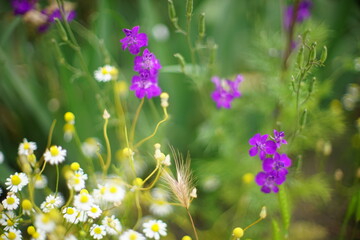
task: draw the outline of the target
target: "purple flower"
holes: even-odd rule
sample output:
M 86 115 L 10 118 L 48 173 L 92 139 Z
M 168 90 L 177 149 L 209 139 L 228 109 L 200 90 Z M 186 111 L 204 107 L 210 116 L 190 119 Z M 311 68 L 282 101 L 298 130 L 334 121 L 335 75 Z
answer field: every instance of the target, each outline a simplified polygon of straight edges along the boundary
M 312 2 L 309 0 L 304 0 L 299 3 L 297 15 L 296 20 L 296 22 L 300 23 L 310 17 L 310 10 L 312 6 Z M 290 25 L 291 27 L 294 12 L 294 8 L 292 5 L 287 7 L 284 16 L 284 24 L 286 29 L 289 29 Z
M 291 166 L 291 160 L 284 152 L 283 154 L 275 153 L 274 157 L 272 158 L 266 158 L 263 162 L 263 169 L 265 172 L 269 172 L 276 171 L 279 177 L 285 181 L 285 177 L 288 173 L 288 172 L 287 168 Z
M 161 90 L 157 83 L 157 77 L 156 75 L 152 75 L 149 70 L 141 70 L 138 75 L 133 76 L 132 81 L 132 85 L 130 86 L 130 90 L 135 91 L 135 93 L 136 97 L 141 98 L 145 97 L 150 98 L 158 96 L 161 94 Z
M 265 160 L 266 156 L 266 154 L 274 154 L 276 151 L 277 147 L 276 143 L 270 140 L 266 140 L 268 139 L 268 135 L 266 134 L 262 136 L 260 133 L 256 134 L 249 140 L 249 144 L 253 146 L 249 151 L 249 155 L 252 157 L 257 155 L 259 152 L 259 156 L 261 160 Z
M 279 176 L 277 172 L 275 171 L 271 171 L 273 172 L 259 172 L 256 176 L 255 178 L 255 182 L 260 186 L 262 186 L 261 191 L 265 193 L 270 193 L 272 190 L 275 194 L 276 193 L 279 191 L 278 185 L 282 184 L 285 180 L 285 176 Z
M 234 81 L 233 81 L 226 79 L 221 79 L 215 75 L 212 79 L 213 84 L 214 83 L 216 88 L 212 94 L 211 96 L 212 98 L 216 103 L 218 108 L 231 108 L 231 102 L 236 98 L 240 97 L 241 95 L 240 91 L 238 89 L 239 84 L 243 81 L 243 76 L 241 75 L 237 75 L 237 76 Z
M 40 26 L 39 26 L 38 30 L 39 32 L 43 32 L 47 31 L 50 26 L 55 20 L 57 18 L 60 20 L 62 20 L 60 9 L 56 8 L 58 9 L 52 10 L 54 11 L 49 12 L 45 10 L 42 11 L 43 14 L 47 15 L 48 18 L 46 23 Z M 64 11 L 65 16 L 64 17 L 68 22 L 72 21 L 76 16 L 76 12 L 74 10 Z
M 37 1 L 35 0 L 12 0 L 12 2 L 11 2 L 14 12 L 15 15 L 23 15 L 30 10 L 33 9 Z
M 122 48 L 124 51 L 127 47 L 128 48 L 130 53 L 134 55 L 136 55 L 140 52 L 140 48 L 142 47 L 146 47 L 148 44 L 148 39 L 146 34 L 144 33 L 138 33 L 140 27 L 138 26 L 136 26 L 131 29 L 123 29 L 123 31 L 125 34 L 127 36 L 119 41 L 122 43 Z
M 276 130 L 274 130 L 274 138 L 273 138 L 276 143 L 278 149 L 279 147 L 280 149 L 281 144 L 287 144 L 287 142 L 284 138 L 285 136 L 284 132 L 279 132 Z
M 148 70 L 152 73 L 150 74 L 157 74 L 158 71 L 161 67 L 159 60 L 156 57 L 156 56 L 147 49 L 146 48 L 143 52 L 142 56 L 136 56 L 134 62 L 134 71 L 138 71 L 139 72 L 142 70 Z

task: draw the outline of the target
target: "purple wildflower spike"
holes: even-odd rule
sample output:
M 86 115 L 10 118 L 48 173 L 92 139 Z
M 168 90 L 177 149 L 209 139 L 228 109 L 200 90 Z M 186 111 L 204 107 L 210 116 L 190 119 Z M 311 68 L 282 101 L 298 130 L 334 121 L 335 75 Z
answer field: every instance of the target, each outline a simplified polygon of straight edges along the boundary
M 287 141 L 284 139 L 285 135 L 283 131 L 281 132 L 276 131 L 278 130 L 274 130 L 273 133 L 274 133 L 274 137 L 273 138 L 276 143 L 278 149 L 279 147 L 280 149 L 281 144 L 287 144 Z
M 158 71 L 161 67 L 159 60 L 156 57 L 156 56 L 147 49 L 146 48 L 143 52 L 142 56 L 136 56 L 134 62 L 134 71 L 138 71 L 139 72 L 142 70 L 148 70 L 152 73 L 150 74 L 157 74 Z
M 146 34 L 144 33 L 138 33 L 140 27 L 138 26 L 136 26 L 131 29 L 123 29 L 123 31 L 125 34 L 127 36 L 119 41 L 122 43 L 122 48 L 124 51 L 127 47 L 128 48 L 130 53 L 134 55 L 136 55 L 140 52 L 140 48 L 142 47 L 146 47 L 148 44 L 148 39 Z
M 273 154 L 275 153 L 277 148 L 276 143 L 270 140 L 267 140 L 269 135 L 266 134 L 262 136 L 260 133 L 256 134 L 249 140 L 249 144 L 253 146 L 249 151 L 249 155 L 252 157 L 257 155 L 258 153 L 261 160 L 265 160 L 266 156 L 266 154 Z
M 276 171 L 278 175 L 279 178 L 283 179 L 283 181 L 285 181 L 285 177 L 288 173 L 288 172 L 287 168 L 291 166 L 291 160 L 285 153 L 283 154 L 275 153 L 274 157 L 272 158 L 266 158 L 263 162 L 263 169 L 265 172 L 269 172 Z
M 299 3 L 297 15 L 296 22 L 300 23 L 310 17 L 310 10 L 312 6 L 312 2 L 308 0 L 305 0 Z M 286 30 L 287 28 L 288 30 L 292 23 L 293 14 L 293 9 L 294 7 L 292 5 L 287 7 L 284 16 L 284 23 Z
M 149 70 L 141 70 L 138 75 L 133 76 L 132 81 L 132 85 L 130 86 L 130 90 L 135 91 L 135 94 L 137 98 L 141 98 L 145 97 L 150 98 L 158 96 L 161 94 L 161 90 L 157 83 L 157 76 L 152 75 Z
M 27 12 L 34 8 L 37 1 L 35 0 L 12 0 L 11 4 L 13 8 L 15 16 L 16 15 L 23 15 Z
M 240 91 L 238 89 L 239 84 L 243 81 L 243 76 L 241 75 L 237 75 L 237 76 L 234 81 L 233 81 L 226 79 L 221 79 L 215 75 L 212 79 L 213 84 L 214 83 L 216 88 L 212 94 L 211 96 L 214 101 L 215 101 L 218 108 L 231 108 L 231 102 L 236 98 L 240 97 L 241 95 Z

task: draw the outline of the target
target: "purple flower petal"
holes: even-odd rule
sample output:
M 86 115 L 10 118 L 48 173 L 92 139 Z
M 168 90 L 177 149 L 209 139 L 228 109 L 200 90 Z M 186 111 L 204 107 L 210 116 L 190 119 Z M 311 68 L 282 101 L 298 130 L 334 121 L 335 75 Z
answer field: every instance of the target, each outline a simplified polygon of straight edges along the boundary
M 263 172 L 259 172 L 256 176 L 255 178 L 255 182 L 259 185 L 260 185 L 260 186 L 265 184 L 266 180 L 267 174 Z
M 249 151 L 249 155 L 252 157 L 257 155 L 258 151 L 258 148 L 256 147 L 252 147 Z

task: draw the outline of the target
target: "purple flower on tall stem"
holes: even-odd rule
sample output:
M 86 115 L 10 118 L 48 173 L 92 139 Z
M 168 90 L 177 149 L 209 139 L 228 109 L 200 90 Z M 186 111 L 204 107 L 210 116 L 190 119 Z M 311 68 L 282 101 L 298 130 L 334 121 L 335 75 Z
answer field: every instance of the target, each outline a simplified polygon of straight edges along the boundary
M 261 160 L 265 160 L 266 156 L 266 154 L 274 154 L 276 151 L 277 147 L 276 143 L 270 140 L 267 140 L 269 135 L 266 134 L 262 136 L 260 133 L 256 134 L 249 140 L 249 144 L 253 146 L 249 151 L 249 155 L 252 157 L 257 155 L 258 153 Z
M 295 21 L 299 23 L 303 22 L 305 20 L 310 17 L 310 10 L 312 6 L 312 2 L 309 0 L 304 0 L 299 3 L 297 14 Z M 284 24 L 286 29 L 289 29 L 292 23 L 294 12 L 294 6 L 291 5 L 286 8 L 284 16 Z
M 157 76 L 152 75 L 149 70 L 141 70 L 138 75 L 133 76 L 132 81 L 132 85 L 130 86 L 130 90 L 135 91 L 135 94 L 137 98 L 141 98 L 145 97 L 150 98 L 158 96 L 161 94 L 161 88 L 158 86 L 157 81 Z
M 142 47 L 146 47 L 148 44 L 148 39 L 146 34 L 144 33 L 138 33 L 140 27 L 138 26 L 136 26 L 131 29 L 123 29 L 123 31 L 125 34 L 127 36 L 119 41 L 122 43 L 122 48 L 124 51 L 127 47 L 128 48 L 130 53 L 134 55 L 136 55 L 140 52 L 140 48 Z
M 256 183 L 260 186 L 262 186 L 261 191 L 265 193 L 270 193 L 272 190 L 275 194 L 276 193 L 279 191 L 278 185 L 282 184 L 285 180 L 285 177 L 278 177 L 278 175 L 276 171 L 271 171 L 273 172 L 260 172 L 256 175 L 255 180 Z
M 221 79 L 215 75 L 212 79 L 213 84 L 214 83 L 216 88 L 212 94 L 211 96 L 214 101 L 215 101 L 218 108 L 231 108 L 231 102 L 236 98 L 240 97 L 241 95 L 240 91 L 238 89 L 239 85 L 243 80 L 243 76 L 241 75 L 237 75 L 237 76 L 234 81 L 233 81 L 226 79 Z
M 138 71 L 139 72 L 142 70 L 148 70 L 152 73 L 150 74 L 157 74 L 158 71 L 161 67 L 159 60 L 156 57 L 156 56 L 147 49 L 146 48 L 143 52 L 142 56 L 136 56 L 134 62 L 134 71 Z
M 279 147 L 283 144 L 287 144 L 287 141 L 284 139 L 285 135 L 283 131 L 280 132 L 274 129 L 274 136 L 273 138 L 276 143 L 278 149 L 279 148 L 281 148 Z
M 35 0 L 12 0 L 11 4 L 13 8 L 15 16 L 16 15 L 23 15 L 27 12 L 34 8 L 37 1 Z
M 291 160 L 285 153 L 281 154 L 280 154 L 276 152 L 273 158 L 266 158 L 263 162 L 263 169 L 265 172 L 269 172 L 276 171 L 278 175 L 278 177 L 284 178 L 284 182 L 285 181 L 285 177 L 288 173 L 288 172 L 287 168 L 291 166 Z
M 54 22 L 56 17 L 57 18 L 59 18 L 57 19 L 62 20 L 61 12 L 60 9 L 57 9 L 52 12 L 53 13 L 48 14 L 48 21 L 50 22 Z M 76 12 L 73 10 L 67 12 L 66 11 L 64 12 L 66 21 L 70 22 L 71 21 L 76 17 Z

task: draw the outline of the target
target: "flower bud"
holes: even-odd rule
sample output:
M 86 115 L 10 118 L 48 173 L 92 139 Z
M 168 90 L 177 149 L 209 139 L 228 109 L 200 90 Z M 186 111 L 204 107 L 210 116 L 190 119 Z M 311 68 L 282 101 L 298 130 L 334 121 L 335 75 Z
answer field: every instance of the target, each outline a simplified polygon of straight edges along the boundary
M 176 13 L 174 5 L 172 0 L 168 0 L 168 9 L 169 17 L 171 20 L 176 19 Z
M 192 238 L 191 237 L 186 235 L 186 236 L 183 237 L 182 240 L 192 240 Z
M 263 206 L 260 213 L 260 217 L 261 219 L 265 219 L 267 215 L 266 206 Z
M 302 67 L 304 60 L 304 46 L 300 46 L 302 47 L 299 49 L 299 52 L 297 56 L 297 63 L 300 69 Z
M 193 9 L 193 0 L 187 0 L 186 5 L 186 15 L 189 19 L 192 15 Z
M 105 108 L 103 115 L 104 120 L 105 119 L 109 119 L 110 117 L 110 115 L 106 109 Z
M 232 233 L 233 237 L 237 238 L 241 238 L 244 234 L 244 230 L 242 228 L 238 227 L 233 230 L 233 235 Z
M 199 34 L 200 38 L 203 38 L 205 35 L 205 13 L 201 13 L 200 15 L 199 22 Z
M 160 97 L 161 101 L 161 105 L 163 108 L 167 108 L 169 105 L 168 101 L 169 97 L 169 94 L 165 92 L 161 93 Z
M 321 52 L 320 62 L 323 63 L 326 61 L 327 57 L 327 48 L 325 45 L 323 48 L 322 54 Z
M 75 122 L 75 115 L 71 112 L 66 112 L 64 115 L 64 119 L 67 123 L 72 124 L 76 123 Z
M 190 195 L 190 197 L 195 198 L 197 198 L 197 188 L 194 187 L 191 192 Z
M 314 85 L 316 80 L 316 76 L 315 78 L 314 76 L 309 84 L 309 86 L 308 90 L 309 94 L 311 94 L 313 90 Z
M 316 60 L 316 46 L 317 44 L 318 43 L 314 42 L 311 47 L 310 53 L 309 55 L 310 61 L 312 61 Z
M 307 109 L 304 109 L 304 110 L 301 116 L 300 123 L 300 129 L 302 130 L 305 126 L 307 118 Z
M 176 57 L 178 59 L 181 69 L 182 72 L 185 73 L 185 64 L 186 66 L 184 58 L 180 53 L 176 53 L 175 55 L 174 53 L 174 57 Z

